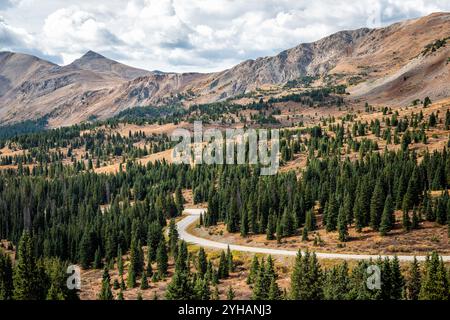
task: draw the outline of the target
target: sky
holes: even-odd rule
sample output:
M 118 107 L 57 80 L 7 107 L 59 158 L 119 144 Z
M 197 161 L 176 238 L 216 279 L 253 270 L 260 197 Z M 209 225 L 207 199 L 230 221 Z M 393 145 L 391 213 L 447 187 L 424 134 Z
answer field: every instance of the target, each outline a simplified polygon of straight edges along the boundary
M 12 51 L 32 54 L 62 65 L 69 64 L 89 50 L 93 50 L 110 58 L 129 65 L 149 70 L 159 70 L 169 72 L 210 72 L 223 70 L 247 59 L 273 55 L 304 42 L 311 42 L 338 31 L 366 27 L 381 27 L 399 21 L 418 17 L 440 11 L 450 12 L 450 0 L 289 0 L 104 0 L 0 0 L 0 51 Z

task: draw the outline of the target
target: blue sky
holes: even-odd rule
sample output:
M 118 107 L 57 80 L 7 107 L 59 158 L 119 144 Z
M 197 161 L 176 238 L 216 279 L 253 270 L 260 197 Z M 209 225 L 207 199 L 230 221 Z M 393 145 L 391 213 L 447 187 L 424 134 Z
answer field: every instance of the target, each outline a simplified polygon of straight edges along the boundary
M 298 0 L 294 1 L 274 0 L 123 0 L 94 1 L 90 0 L 0 0 L 0 51 L 17 51 L 33 54 L 60 64 L 68 64 L 89 50 L 93 50 L 124 63 L 144 69 L 181 72 L 192 71 L 206 72 L 223 70 L 245 60 L 274 54 L 303 42 L 312 42 L 339 30 L 365 27 L 378 27 L 402 20 L 418 17 L 439 11 L 450 11 L 450 0 L 356 0 L 352 1 L 336 0 Z

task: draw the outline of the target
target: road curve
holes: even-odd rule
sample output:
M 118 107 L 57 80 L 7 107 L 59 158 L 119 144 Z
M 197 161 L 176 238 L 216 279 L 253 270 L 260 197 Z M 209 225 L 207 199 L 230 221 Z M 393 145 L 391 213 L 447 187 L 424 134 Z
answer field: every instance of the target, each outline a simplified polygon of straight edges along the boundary
M 184 212 L 186 216 L 177 223 L 177 227 L 180 239 L 190 243 L 205 247 L 217 249 L 225 249 L 229 246 L 231 250 L 236 251 L 265 254 L 287 256 L 296 256 L 298 251 L 291 250 L 257 247 L 229 244 L 222 242 L 213 241 L 208 239 L 201 238 L 191 234 L 186 230 L 189 226 L 199 219 L 200 214 L 206 211 L 206 209 L 185 209 Z M 318 258 L 327 259 L 361 260 L 377 259 L 378 257 L 385 258 L 385 257 L 392 258 L 395 256 L 391 255 L 376 255 L 354 254 L 331 253 L 321 252 L 315 252 Z M 414 256 L 397 255 L 398 259 L 401 261 L 413 261 Z M 426 257 L 424 256 L 416 256 L 417 260 L 424 261 Z M 443 261 L 450 261 L 450 256 L 442 256 Z

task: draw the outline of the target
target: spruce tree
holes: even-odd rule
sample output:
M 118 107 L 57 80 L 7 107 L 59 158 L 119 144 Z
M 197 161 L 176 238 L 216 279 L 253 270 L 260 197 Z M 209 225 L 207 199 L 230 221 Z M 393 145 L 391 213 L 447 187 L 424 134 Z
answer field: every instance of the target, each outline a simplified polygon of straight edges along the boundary
M 255 282 L 259 269 L 259 263 L 258 259 L 256 255 L 254 255 L 252 261 L 251 265 L 247 279 L 247 284 L 252 284 Z
M 449 286 L 447 274 L 444 263 L 435 250 L 431 255 L 427 257 L 425 264 L 425 269 L 424 276 L 422 282 L 421 289 L 419 297 L 420 300 L 449 300 Z
M 218 275 L 219 279 L 224 279 L 228 277 L 229 275 L 229 265 L 224 251 L 221 251 L 220 260 L 219 259 Z
M 342 206 L 339 210 L 338 221 L 338 226 L 339 240 L 343 242 L 347 241 L 348 239 L 348 231 L 346 217 L 343 207 Z
M 235 296 L 235 293 L 231 285 L 230 285 L 227 292 L 227 300 L 234 300 Z
M 170 256 L 175 257 L 177 249 L 178 249 L 178 241 L 179 235 L 177 229 L 176 224 L 174 219 L 171 219 L 169 225 L 169 252 Z
M 39 281 L 37 272 L 38 268 L 34 254 L 34 249 L 33 242 L 28 232 L 24 231 L 19 242 L 17 254 L 18 257 L 14 268 L 13 281 L 13 300 L 37 300 L 40 298 L 39 294 L 40 288 L 38 282 Z
M 393 226 L 394 214 L 394 206 L 393 201 L 391 195 L 387 195 L 385 202 L 381 221 L 380 226 L 380 234 L 383 236 L 387 235 L 388 232 L 392 230 Z
M 166 245 L 164 240 L 161 240 L 159 245 L 157 249 L 156 261 L 157 263 L 158 277 L 163 279 L 167 275 L 168 265 L 168 258 Z
M 149 288 L 148 281 L 147 277 L 145 272 L 142 273 L 140 289 L 143 290 L 145 290 Z
M 203 278 L 205 275 L 206 274 L 208 265 L 205 250 L 204 251 L 203 247 L 200 247 L 198 255 L 197 264 L 197 270 L 200 277 Z
M 370 225 L 373 230 L 378 231 L 381 222 L 385 199 L 384 198 L 383 185 L 382 187 L 381 179 L 378 179 L 377 183 L 373 192 L 370 204 Z
M 13 286 L 13 272 L 12 263 L 10 258 L 8 254 L 4 253 L 0 250 L 0 300 L 10 300 L 12 296 Z
M 110 276 L 107 267 L 105 267 L 104 270 L 102 280 L 102 287 L 98 297 L 99 300 L 113 300 L 113 296 L 110 285 Z
M 408 300 L 418 300 L 419 298 L 420 291 L 421 287 L 421 273 L 420 266 L 415 256 L 414 259 L 409 268 L 408 277 L 406 285 L 406 295 Z

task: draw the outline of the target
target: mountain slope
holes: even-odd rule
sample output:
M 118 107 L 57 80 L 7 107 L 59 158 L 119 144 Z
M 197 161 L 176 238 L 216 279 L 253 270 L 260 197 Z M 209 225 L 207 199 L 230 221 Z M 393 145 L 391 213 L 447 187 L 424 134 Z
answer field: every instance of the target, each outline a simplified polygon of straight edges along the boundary
M 307 75 L 320 78 L 319 83 L 344 84 L 349 85 L 350 99 L 365 100 L 372 103 L 405 105 L 417 98 L 421 99 L 428 95 L 434 100 L 450 96 L 449 75 L 450 43 L 423 54 L 424 48 L 438 39 L 450 37 L 450 13 L 436 13 L 423 18 L 401 22 L 384 28 L 374 29 L 365 28 L 351 31 L 341 31 L 315 42 L 300 45 L 274 56 L 245 61 L 225 71 L 210 74 L 188 73 L 184 74 L 151 72 L 126 66 L 90 51 L 68 66 L 58 66 L 35 57 L 11 53 L 0 53 L 0 123 L 10 123 L 50 114 L 50 126 L 70 125 L 93 117 L 105 119 L 127 108 L 142 105 L 159 105 L 177 102 L 190 103 L 202 103 L 216 101 L 252 91 L 266 85 L 280 85 Z

